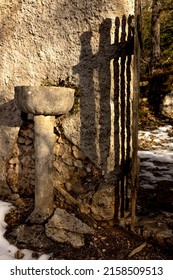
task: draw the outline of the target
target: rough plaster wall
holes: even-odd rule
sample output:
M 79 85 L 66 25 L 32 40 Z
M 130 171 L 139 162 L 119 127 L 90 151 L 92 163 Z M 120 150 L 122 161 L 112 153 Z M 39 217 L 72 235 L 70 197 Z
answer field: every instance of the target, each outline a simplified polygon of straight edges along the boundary
M 116 16 L 120 17 L 125 14 L 128 15 L 134 13 L 133 0 L 115 1 L 103 0 L 85 1 L 87 0 L 73 1 L 54 0 L 22 1 L 16 0 L 10 1 L 1 1 L 1 6 L 0 17 L 1 21 L 0 25 L 1 29 L 0 38 L 0 76 L 1 86 L 8 86 L 12 88 L 14 85 L 23 84 L 39 85 L 47 76 L 51 79 L 56 81 L 59 78 L 65 79 L 69 77 L 77 82 L 78 76 L 73 74 L 73 67 L 79 63 L 81 52 L 81 42 L 80 37 L 84 32 L 91 31 L 93 32 L 91 40 L 93 53 L 98 52 L 99 40 L 99 25 L 106 19 L 110 18 L 115 19 Z
M 106 51 L 106 36 L 113 32 L 110 25 L 111 19 L 118 17 L 121 21 L 123 15 L 134 14 L 134 0 L 79 0 L 73 0 L 69 1 L 65 0 L 40 0 L 36 1 L 28 0 L 0 0 L 0 91 L 1 101 L 0 105 L 1 129 L 1 135 L 12 135 L 9 138 L 2 136 L 1 143 L 1 150 L 5 150 L 5 157 L 1 154 L 1 164 L 4 168 L 11 149 L 15 141 L 20 123 L 19 113 L 10 103 L 13 98 L 15 85 L 40 85 L 47 79 L 54 83 L 60 80 L 67 80 L 71 83 L 80 86 L 82 94 L 81 101 L 81 107 L 84 112 L 80 112 L 65 123 L 64 128 L 66 134 L 70 139 L 83 148 L 89 157 L 97 163 L 106 161 L 108 156 L 110 141 L 105 139 L 110 132 L 110 127 L 105 127 L 110 121 L 110 107 L 108 104 L 110 96 L 102 95 L 102 115 L 100 116 L 100 92 L 109 92 L 110 88 L 106 89 L 106 84 L 111 82 L 107 80 L 105 71 L 109 71 L 109 64 L 106 69 L 101 70 L 107 60 L 104 56 Z M 101 140 L 97 134 L 98 132 L 94 126 L 100 126 L 99 122 L 101 117 L 106 120 L 102 124 L 105 128 L 102 132 Z M 104 156 L 101 159 L 97 158 L 101 148 Z M 98 147 L 96 139 L 98 137 L 102 147 Z M 101 89 L 98 80 L 104 81 Z M 108 103 L 104 109 L 104 102 Z M 97 66 L 92 64 L 96 62 Z M 81 134 L 81 125 L 83 131 Z M 9 113 L 13 110 L 12 115 Z M 103 32 L 99 30 L 102 28 Z

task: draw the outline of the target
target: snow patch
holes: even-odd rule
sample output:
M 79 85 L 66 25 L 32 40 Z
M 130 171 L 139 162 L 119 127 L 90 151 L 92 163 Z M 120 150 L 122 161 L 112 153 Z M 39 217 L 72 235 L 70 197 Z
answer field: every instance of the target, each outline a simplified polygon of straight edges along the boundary
M 146 130 L 148 131 L 139 131 L 139 140 L 143 144 L 147 143 L 150 150 L 143 150 L 137 151 L 141 161 L 140 164 L 140 187 L 146 189 L 157 188 L 157 182 L 165 181 L 172 182 L 173 180 L 173 137 L 168 136 L 168 131 L 173 127 L 170 125 L 165 125 L 164 127 L 160 127 L 152 131 Z
M 12 245 L 5 239 L 4 234 L 6 230 L 7 224 L 4 220 L 5 220 L 6 213 L 7 215 L 13 206 L 9 203 L 2 201 L 0 201 L 0 260 L 16 260 L 15 255 L 15 253 L 19 250 L 16 246 Z M 32 257 L 33 251 L 25 249 L 21 250 L 20 251 L 24 253 L 23 261 L 24 260 L 33 260 L 34 258 Z M 49 259 L 50 256 L 45 254 L 43 254 L 37 259 L 41 260 L 45 260 Z

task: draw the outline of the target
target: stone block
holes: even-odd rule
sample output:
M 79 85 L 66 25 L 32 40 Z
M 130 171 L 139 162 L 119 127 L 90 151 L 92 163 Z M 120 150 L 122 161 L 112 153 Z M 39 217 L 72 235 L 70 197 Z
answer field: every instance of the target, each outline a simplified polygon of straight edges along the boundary
M 61 243 L 68 242 L 73 246 L 76 248 L 78 248 L 84 245 L 84 234 L 93 234 L 93 229 L 74 216 L 73 214 L 69 214 L 66 210 L 60 209 L 56 209 L 56 210 L 53 216 L 45 226 L 46 234 L 49 238 L 53 239 L 53 240 Z
M 91 210 L 96 220 L 110 220 L 114 218 L 114 214 L 115 208 L 114 209 L 115 201 L 115 187 L 110 185 L 110 186 L 105 184 L 106 185 L 102 184 L 104 185 L 101 185 L 97 192 L 93 195 L 92 201 Z

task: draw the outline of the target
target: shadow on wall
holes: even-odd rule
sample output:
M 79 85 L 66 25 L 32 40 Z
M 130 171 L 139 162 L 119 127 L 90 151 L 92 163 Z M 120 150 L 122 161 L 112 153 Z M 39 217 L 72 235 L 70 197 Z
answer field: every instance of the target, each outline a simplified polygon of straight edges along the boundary
M 17 137 L 19 128 L 21 124 L 20 113 L 18 109 L 16 108 L 14 100 L 8 101 L 6 100 L 5 93 L 4 95 L 2 91 L 2 95 L 0 98 L 0 149 L 1 147 L 0 154 L 0 196 L 4 197 L 7 194 L 9 194 L 8 188 L 6 184 L 6 166 L 10 156 L 10 154 L 12 150 Z
M 121 150 L 122 158 L 124 158 L 124 154 L 130 152 L 123 149 L 130 150 L 129 132 L 125 138 L 125 131 L 130 131 L 130 86 L 131 76 L 130 71 L 131 61 L 131 57 L 133 53 L 133 36 L 134 30 L 132 24 L 133 16 L 129 16 L 128 19 L 124 15 L 121 20 L 117 17 L 115 20 L 114 43 L 111 45 L 111 37 L 112 19 L 105 19 L 100 26 L 99 30 L 100 34 L 99 49 L 97 53 L 93 55 L 91 43 L 92 32 L 90 31 L 83 33 L 81 37 L 81 52 L 79 64 L 73 68 L 74 74 L 78 73 L 80 80 L 80 85 L 82 89 L 82 94 L 80 99 L 81 129 L 81 146 L 84 150 L 89 149 L 89 153 L 95 158 L 97 163 L 102 166 L 104 170 L 106 170 L 107 160 L 110 153 L 111 119 L 112 119 L 111 104 L 111 99 L 113 99 L 115 113 L 114 117 L 115 144 L 116 156 L 118 156 L 121 142 Z M 120 127 L 121 125 L 121 140 L 119 139 Z M 111 64 L 113 62 L 113 68 L 111 71 Z M 110 96 L 113 89 L 113 97 Z M 119 162 L 119 158 L 115 161 Z M 111 80 L 113 76 L 114 81 Z
M 15 127 L 20 127 L 21 123 L 20 112 L 20 110 L 18 110 L 15 104 L 14 98 L 13 100 L 6 102 L 3 101 L 3 103 L 4 104 L 0 105 L 0 126 Z
M 99 49 L 97 53 L 93 55 L 91 42 L 92 32 L 90 31 L 83 33 L 81 37 L 81 51 L 79 64 L 73 68 L 74 74 L 78 73 L 80 80 L 80 84 L 82 91 L 80 102 L 81 134 L 80 136 L 81 146 L 84 151 L 92 156 L 100 167 L 105 171 L 108 176 L 112 174 L 115 181 L 114 183 L 117 188 L 116 193 L 120 194 L 121 200 L 120 210 L 122 218 L 126 209 L 128 209 L 128 178 L 130 171 L 132 152 L 132 102 L 133 96 L 131 96 L 131 63 L 134 50 L 134 37 L 133 16 L 129 15 L 128 19 L 125 15 L 122 18 L 116 17 L 114 24 L 114 41 L 112 44 L 111 33 L 113 24 L 111 19 L 105 19 L 101 24 L 99 30 L 100 34 L 99 45 Z M 109 170 L 110 159 L 113 167 Z M 117 207 L 120 203 L 116 203 Z

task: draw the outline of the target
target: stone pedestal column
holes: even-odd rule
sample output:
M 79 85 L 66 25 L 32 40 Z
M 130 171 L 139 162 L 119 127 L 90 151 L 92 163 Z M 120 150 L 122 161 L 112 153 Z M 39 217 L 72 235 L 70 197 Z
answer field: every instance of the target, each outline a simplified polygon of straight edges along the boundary
M 17 105 L 21 110 L 25 112 L 34 114 L 35 146 L 35 208 L 27 220 L 33 223 L 41 223 L 45 221 L 53 212 L 54 205 L 53 204 L 53 148 L 55 140 L 54 127 L 55 115 L 59 115 L 64 114 L 71 110 L 74 102 L 74 89 L 70 88 L 54 87 L 46 87 L 20 86 L 15 88 L 15 100 Z
M 55 116 L 51 116 L 35 115 L 34 118 L 35 142 L 34 141 L 35 153 L 35 210 L 32 214 L 30 218 L 33 220 L 39 220 L 40 222 L 48 217 L 52 214 L 53 210 L 53 147 L 55 142 L 54 127 Z

